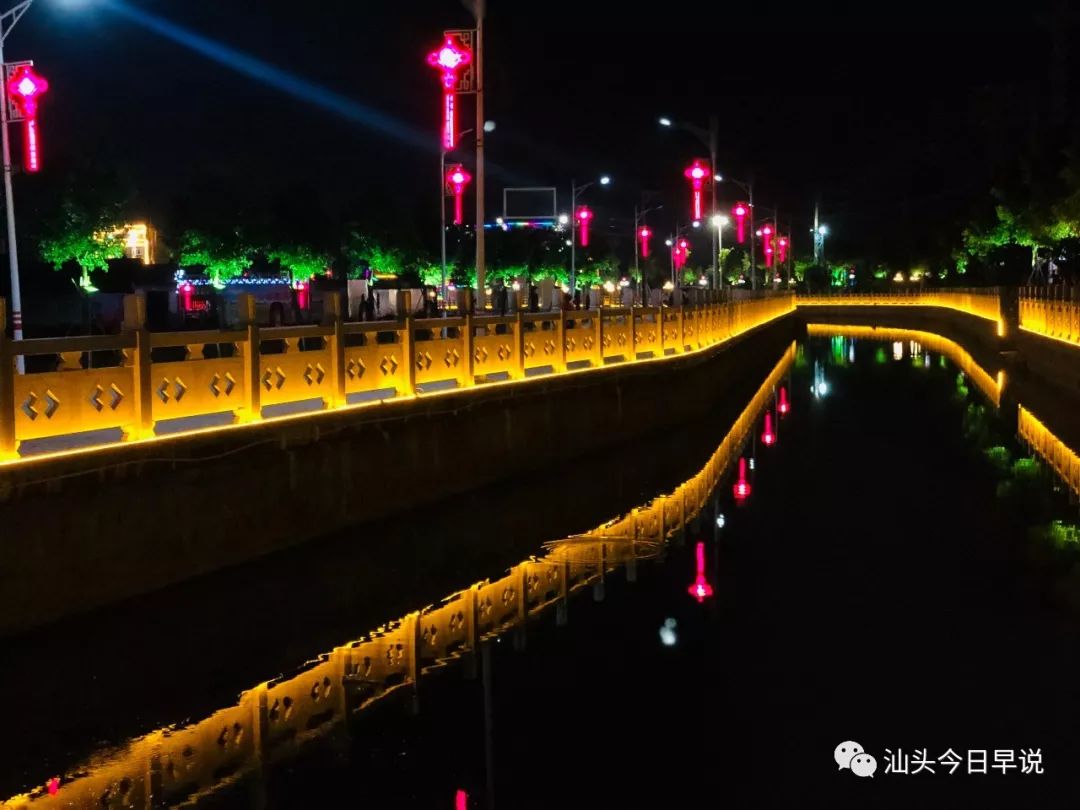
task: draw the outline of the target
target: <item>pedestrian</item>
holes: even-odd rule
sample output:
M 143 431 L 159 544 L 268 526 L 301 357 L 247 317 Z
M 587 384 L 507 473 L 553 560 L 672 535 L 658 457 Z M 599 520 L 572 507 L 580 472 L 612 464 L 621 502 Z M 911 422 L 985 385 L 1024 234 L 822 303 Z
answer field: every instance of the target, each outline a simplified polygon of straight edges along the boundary
M 534 313 L 539 311 L 539 294 L 536 285 L 530 283 L 528 297 L 528 311 Z
M 364 302 L 364 308 L 365 320 L 370 321 L 375 321 L 375 292 L 370 290 Z

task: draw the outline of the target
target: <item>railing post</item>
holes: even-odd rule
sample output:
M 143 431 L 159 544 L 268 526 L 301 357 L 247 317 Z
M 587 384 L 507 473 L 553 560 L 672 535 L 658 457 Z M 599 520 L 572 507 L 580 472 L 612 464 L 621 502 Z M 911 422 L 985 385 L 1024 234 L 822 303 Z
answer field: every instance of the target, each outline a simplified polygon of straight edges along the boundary
M 526 360 L 525 353 L 524 322 L 522 310 L 519 307 L 516 311 L 514 328 L 515 332 L 514 350 L 515 362 L 515 370 L 513 376 L 516 379 L 524 379 Z
M 677 312 L 678 344 L 675 351 L 678 353 L 685 353 L 685 343 L 684 320 L 685 305 L 681 302 Z
M 131 335 L 134 340 L 128 359 L 128 365 L 132 367 L 134 392 L 133 409 L 133 421 L 124 431 L 127 439 L 143 439 L 153 434 L 153 416 L 152 411 L 153 395 L 151 383 L 151 356 L 150 335 L 146 325 L 146 299 L 144 293 L 125 295 L 123 299 L 123 332 Z
M 560 310 L 558 320 L 556 321 L 557 341 L 557 346 L 555 368 L 555 373 L 562 373 L 567 370 L 566 349 L 566 310 Z
M 251 422 L 261 418 L 261 392 L 259 375 L 261 362 L 260 354 L 261 348 L 261 340 L 256 315 L 254 295 L 245 293 L 238 296 L 238 321 L 245 331 L 245 336 L 239 347 L 242 360 L 242 371 L 244 387 L 244 411 L 239 416 L 240 421 Z
M 594 351 L 593 362 L 593 366 L 600 367 L 604 365 L 603 328 L 603 312 L 602 307 L 598 306 L 596 310 L 595 321 L 595 339 L 596 343 Z
M 629 333 L 630 349 L 627 359 L 632 360 L 637 360 L 637 347 L 638 343 L 637 336 L 637 311 L 632 305 L 629 309 Z
M 327 297 L 328 313 L 331 319 L 332 332 L 327 338 L 330 342 L 331 375 L 332 385 L 331 400 L 328 404 L 330 408 L 343 407 L 346 403 L 345 378 L 345 345 L 343 299 L 341 292 L 333 292 Z
M 416 394 L 416 359 L 414 355 L 414 342 L 411 291 L 407 290 L 398 290 L 398 318 L 402 321 L 401 332 L 402 360 L 405 366 L 404 371 L 404 390 L 398 393 L 408 396 Z
M 7 304 L 5 298 L 0 298 L 0 459 L 15 455 L 17 447 L 15 431 L 15 406 L 14 383 L 15 367 L 11 344 L 6 335 L 7 313 Z
M 473 321 L 473 289 L 467 289 L 459 291 L 459 312 L 463 314 L 464 322 L 461 333 L 462 353 L 461 376 L 459 383 L 460 387 L 473 387 L 475 383 L 475 359 L 474 336 L 475 327 Z

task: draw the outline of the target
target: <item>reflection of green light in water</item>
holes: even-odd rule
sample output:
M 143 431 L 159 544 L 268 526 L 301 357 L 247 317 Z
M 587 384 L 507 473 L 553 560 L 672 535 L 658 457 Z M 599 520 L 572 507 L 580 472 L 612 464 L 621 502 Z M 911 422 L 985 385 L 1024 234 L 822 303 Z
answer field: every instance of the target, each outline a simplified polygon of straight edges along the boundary
M 1038 476 L 1040 469 L 1038 461 L 1033 458 L 1022 458 L 1014 462 L 1012 469 L 1012 476 L 1018 479 L 1032 479 Z
M 832 346 L 833 360 L 834 364 L 842 366 L 845 362 L 844 349 L 844 340 L 843 336 L 837 335 L 832 337 Z
M 800 344 L 797 349 L 794 362 L 794 366 L 797 368 L 804 368 L 808 366 L 808 363 L 804 345 Z
M 1008 470 L 1010 459 L 1008 449 L 1001 445 L 992 447 L 986 449 L 985 453 L 988 459 L 1000 474 Z
M 1080 528 L 1072 524 L 1065 524 L 1060 520 L 1053 520 L 1048 528 L 1048 532 L 1055 545 L 1059 548 L 1074 548 L 1080 546 Z
M 965 374 L 962 371 L 957 375 L 955 383 L 957 392 L 963 397 L 965 398 L 969 395 L 969 390 L 966 384 Z
M 939 365 L 942 369 L 947 368 L 947 360 L 944 354 L 939 356 Z
M 876 351 L 875 356 L 875 363 L 880 364 L 887 364 L 887 355 L 885 351 L 884 347 L 879 346 Z

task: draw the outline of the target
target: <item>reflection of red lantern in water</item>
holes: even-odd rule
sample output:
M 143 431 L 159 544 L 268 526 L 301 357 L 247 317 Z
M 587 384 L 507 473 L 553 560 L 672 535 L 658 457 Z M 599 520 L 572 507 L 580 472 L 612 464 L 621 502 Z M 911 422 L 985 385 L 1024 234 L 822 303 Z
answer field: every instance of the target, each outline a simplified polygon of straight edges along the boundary
M 448 189 L 454 198 L 454 225 L 461 225 L 463 221 L 462 199 L 465 188 L 472 179 L 471 175 L 460 165 L 454 165 L 448 171 L 445 178 Z
M 696 158 L 692 165 L 684 171 L 684 176 L 691 180 L 692 192 L 692 216 L 695 221 L 701 220 L 703 215 L 703 193 L 705 178 L 709 175 L 707 164 Z
M 38 105 L 40 97 L 49 89 L 49 83 L 45 78 L 36 73 L 31 65 L 23 64 L 15 68 L 11 73 L 6 89 L 12 105 L 25 123 L 24 136 L 24 165 L 27 172 L 37 172 L 40 168 L 40 158 L 38 128 Z
M 592 211 L 586 206 L 579 206 L 575 215 L 578 222 L 578 228 L 580 235 L 580 244 L 584 247 L 588 246 L 589 242 L 589 224 L 594 215 Z
M 640 240 L 640 255 L 643 257 L 649 257 L 649 242 L 652 236 L 652 231 L 647 226 L 643 226 L 638 233 Z
M 736 221 L 737 229 L 737 240 L 739 244 L 745 243 L 745 223 L 749 212 L 746 204 L 738 202 L 732 210 L 733 215 Z
M 458 71 L 471 63 L 472 59 L 471 51 L 458 45 L 451 36 L 447 36 L 443 45 L 436 51 L 429 54 L 427 58 L 428 63 L 440 71 L 443 88 L 443 128 L 442 141 L 445 152 L 455 149 L 457 134 L 456 125 L 455 92 L 458 82 Z
M 779 393 L 779 400 L 778 411 L 782 416 L 788 414 L 790 410 L 790 405 L 787 396 L 786 387 L 781 387 Z
M 746 479 L 746 460 L 743 456 L 739 462 L 739 474 L 738 479 L 733 487 L 735 500 L 744 501 L 750 495 L 751 489 L 750 485 Z
M 699 541 L 696 545 L 695 553 L 696 563 L 696 572 L 695 581 L 688 587 L 688 591 L 699 603 L 703 603 L 705 599 L 713 596 L 713 587 L 708 582 L 705 577 L 705 543 Z
M 766 412 L 764 420 L 764 428 L 762 436 L 763 443 L 767 446 L 772 446 L 776 441 L 776 434 L 773 432 L 771 412 Z
M 456 790 L 455 801 L 455 810 L 467 810 L 468 796 L 464 790 Z
M 782 264 L 786 261 L 788 246 L 788 239 L 784 236 L 780 236 L 777 241 L 778 249 L 778 261 Z

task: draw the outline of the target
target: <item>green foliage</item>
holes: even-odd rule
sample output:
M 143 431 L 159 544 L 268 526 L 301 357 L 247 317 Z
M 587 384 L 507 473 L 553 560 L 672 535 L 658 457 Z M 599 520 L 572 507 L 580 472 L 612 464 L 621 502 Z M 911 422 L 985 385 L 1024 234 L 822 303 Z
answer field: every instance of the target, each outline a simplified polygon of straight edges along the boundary
M 181 267 L 202 267 L 216 285 L 240 276 L 251 267 L 251 250 L 236 233 L 225 236 L 215 236 L 202 231 L 190 230 L 184 234 L 178 260 Z
M 404 254 L 401 250 L 387 246 L 373 237 L 353 230 L 348 235 L 344 252 L 349 261 L 348 278 L 360 278 L 364 270 L 368 268 L 381 275 L 402 276 L 406 266 Z
M 100 213 L 92 214 L 82 207 L 70 201 L 64 201 L 59 219 L 48 229 L 48 234 L 39 241 L 39 249 L 42 259 L 58 271 L 71 262 L 78 266 L 86 287 L 91 270 L 108 271 L 108 260 L 122 258 L 124 254 L 124 241 L 110 233 L 115 224 L 107 221 L 107 214 Z
M 266 252 L 267 261 L 278 263 L 283 270 L 289 271 L 293 281 L 307 279 L 323 272 L 330 264 L 330 258 L 324 254 L 320 254 L 306 246 L 293 244 L 277 247 Z
M 999 474 L 1004 475 L 1009 470 L 1010 464 L 1010 455 L 1007 448 L 1001 445 L 988 448 L 984 451 L 987 458 L 994 468 Z

